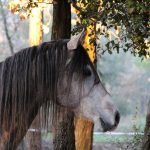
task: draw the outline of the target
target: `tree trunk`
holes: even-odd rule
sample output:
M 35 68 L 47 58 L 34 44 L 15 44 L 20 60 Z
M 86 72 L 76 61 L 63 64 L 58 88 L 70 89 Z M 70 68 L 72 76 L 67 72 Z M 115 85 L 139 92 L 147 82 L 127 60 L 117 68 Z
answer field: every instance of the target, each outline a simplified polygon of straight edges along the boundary
M 93 137 L 93 130 L 94 124 L 91 122 L 87 120 L 85 120 L 81 118 L 76 118 L 75 121 L 75 134 L 76 144 L 75 142 L 76 146 L 76 150 L 90 150 L 92 149 Z
M 71 34 L 71 7 L 67 0 L 57 0 L 56 3 L 58 4 L 54 4 L 53 9 L 53 19 L 52 30 L 52 34 L 51 38 L 52 40 L 61 39 L 69 39 Z
M 54 150 L 75 150 L 75 143 L 74 126 L 74 114 L 71 112 L 62 108 L 61 112 L 60 110 L 60 115 L 58 119 L 55 123 L 53 127 L 53 144 Z
M 143 150 L 150 150 L 150 102 L 149 100 L 147 111 L 146 122 L 144 134 L 143 145 Z
M 53 127 L 53 138 L 54 150 L 75 150 L 75 144 L 74 125 L 74 114 L 68 110 L 63 109 L 60 111 L 60 115 L 61 114 Z M 62 39 L 69 39 L 71 34 L 71 11 L 70 2 L 69 4 L 67 0 L 57 0 L 57 4 L 54 5 L 53 10 L 53 20 L 52 31 L 52 35 L 51 39 L 53 40 Z M 57 119 L 57 116 L 56 117 Z
M 76 150 L 92 150 L 93 138 L 93 132 L 94 124 L 91 122 L 80 118 L 76 118 L 75 121 L 75 132 L 76 146 Z M 90 43 L 90 39 L 93 38 L 91 39 L 97 40 L 95 39 L 96 35 L 95 37 L 96 25 L 94 24 L 92 25 L 90 25 L 87 29 L 87 34 L 85 38 L 84 47 L 85 48 L 87 49 L 88 47 L 88 53 L 91 60 L 95 65 L 96 67 L 96 48 L 95 43 Z M 93 34 L 91 38 L 91 35 L 90 34 Z M 89 34 L 90 36 L 88 36 Z
M 93 135 L 93 129 L 94 125 L 92 122 L 78 118 L 75 119 L 75 139 L 76 141 L 74 146 L 74 134 L 73 119 L 71 114 L 69 119 L 63 120 L 63 122 L 59 121 L 55 127 L 54 132 L 54 149 L 61 150 L 74 150 L 76 146 L 76 149 L 79 150 L 90 150 L 92 149 Z M 71 14 L 67 12 L 71 11 L 70 10 L 70 5 L 64 0 L 62 1 L 58 1 L 57 5 L 54 5 L 53 16 L 52 36 L 52 39 L 68 38 L 70 37 L 71 25 Z M 85 47 L 89 49 L 89 55 L 93 63 L 96 59 L 95 55 L 96 57 L 95 45 L 90 43 L 88 35 L 87 34 L 85 41 L 86 41 L 85 46 Z M 88 29 L 88 34 L 90 34 L 94 30 L 95 32 L 95 24 L 94 26 L 90 26 Z M 65 114 L 65 118 L 67 116 L 68 118 L 68 114 L 70 114 L 70 112 L 69 112 Z M 70 127 L 70 129 L 69 131 L 68 129 L 66 133 L 66 129 L 67 127 L 69 130 L 69 126 Z M 69 7 L 69 11 L 67 10 Z M 67 6 L 68 4 L 68 8 Z
M 38 8 L 34 8 L 32 11 L 32 15 L 30 16 L 29 29 L 29 42 L 30 46 L 38 45 L 42 43 L 43 37 L 43 32 L 42 25 L 43 19 L 43 15 L 42 11 Z
M 29 35 L 29 40 L 30 46 L 39 45 L 41 43 L 42 43 L 43 34 L 42 25 L 42 21 L 43 15 L 41 10 L 37 8 L 34 8 L 32 11 L 32 16 L 30 18 Z M 34 131 L 30 131 L 27 133 L 27 137 L 29 145 L 29 150 L 41 150 L 42 148 L 41 144 L 41 140 L 40 123 L 39 114 L 38 114 L 32 123 L 31 127 L 29 127 L 36 130 Z

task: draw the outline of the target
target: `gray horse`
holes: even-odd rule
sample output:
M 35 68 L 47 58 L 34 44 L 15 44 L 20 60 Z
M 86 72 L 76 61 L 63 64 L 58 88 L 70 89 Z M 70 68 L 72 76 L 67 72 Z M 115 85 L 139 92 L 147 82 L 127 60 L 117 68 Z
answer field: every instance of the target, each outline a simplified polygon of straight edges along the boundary
M 53 121 L 53 116 L 57 114 L 62 107 L 68 108 L 76 114 L 74 115 L 80 116 L 93 121 L 99 120 L 99 124 L 103 132 L 106 131 L 112 130 L 117 127 L 120 117 L 118 110 L 113 104 L 109 95 L 103 86 L 96 71 L 85 50 L 82 46 L 82 42 L 84 37 L 84 32 L 74 37 L 70 40 L 62 40 L 47 42 L 37 46 L 27 48 L 6 59 L 5 61 L 0 63 L 0 150 L 16 149 L 18 145 L 23 138 L 32 122 L 40 109 L 41 107 L 41 115 L 46 118 L 42 124 L 44 125 L 48 122 L 47 117 L 50 114 Z

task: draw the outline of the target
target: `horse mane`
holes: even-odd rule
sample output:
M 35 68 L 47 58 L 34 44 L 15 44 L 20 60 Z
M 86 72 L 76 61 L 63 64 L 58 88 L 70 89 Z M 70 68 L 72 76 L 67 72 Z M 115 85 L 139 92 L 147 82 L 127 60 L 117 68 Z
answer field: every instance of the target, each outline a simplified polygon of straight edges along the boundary
M 5 116 L 10 117 L 5 120 L 7 126 L 11 128 L 15 127 L 14 123 L 18 121 L 21 126 L 28 124 L 25 122 L 27 115 L 27 111 L 33 109 L 39 108 L 42 104 L 42 116 L 46 117 L 50 114 L 52 115 L 57 113 L 60 108 L 57 102 L 57 95 L 59 88 L 58 82 L 63 78 L 65 68 L 67 63 L 68 57 L 67 40 L 57 40 L 59 41 L 46 42 L 38 46 L 35 46 L 24 49 L 13 56 L 8 58 L 3 62 L 1 62 L 0 67 L 0 129 L 2 129 L 3 122 L 5 118 Z M 88 62 L 91 66 L 92 65 L 85 51 L 81 45 L 74 51 L 74 55 L 71 60 L 67 66 L 67 72 L 66 72 L 68 79 L 68 85 L 71 85 L 72 77 L 74 72 L 79 73 L 80 79 L 78 80 L 83 80 L 83 69 Z M 68 94 L 69 90 L 70 86 L 68 86 Z M 48 118 L 44 122 L 48 122 Z

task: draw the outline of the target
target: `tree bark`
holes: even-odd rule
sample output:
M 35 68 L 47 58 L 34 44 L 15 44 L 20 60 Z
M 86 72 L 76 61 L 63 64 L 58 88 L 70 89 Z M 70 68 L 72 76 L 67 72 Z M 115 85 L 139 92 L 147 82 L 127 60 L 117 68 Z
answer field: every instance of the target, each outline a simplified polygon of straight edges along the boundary
M 147 109 L 146 123 L 145 128 L 144 134 L 143 145 L 143 150 L 150 150 L 150 101 L 149 101 Z
M 85 120 L 81 118 L 76 118 L 75 121 L 75 137 L 76 141 L 75 146 L 76 144 L 76 150 L 90 150 L 92 149 L 93 139 L 93 132 L 94 124 L 91 122 L 87 120 Z
M 30 46 L 39 45 L 41 43 L 42 43 L 43 36 L 42 23 L 43 19 L 43 15 L 42 11 L 38 8 L 34 8 L 32 11 L 32 14 L 30 18 L 29 33 L 29 40 Z M 27 133 L 27 137 L 29 145 L 29 150 L 41 150 L 42 148 L 41 142 L 41 138 L 40 123 L 39 114 L 37 114 L 37 115 L 33 122 L 32 123 L 32 124 L 30 128 L 37 130 L 38 131 L 30 131 Z
M 93 134 L 94 124 L 92 122 L 85 120 L 81 118 L 77 118 L 76 116 L 75 123 L 75 136 L 76 142 L 75 140 L 76 150 L 90 150 L 92 149 L 93 141 Z M 88 49 L 88 54 L 92 62 L 93 62 L 96 68 L 96 24 L 94 23 L 87 27 L 87 34 L 85 38 L 84 44 L 84 48 Z M 80 9 L 77 5 L 76 1 L 73 1 L 73 7 L 78 11 L 80 11 Z M 90 43 L 90 39 L 94 40 L 95 43 Z M 92 34 L 92 38 L 91 36 Z
M 75 150 L 75 144 L 74 125 L 74 114 L 68 110 L 64 109 L 63 108 L 60 112 L 59 118 L 58 119 L 55 123 L 53 127 L 53 138 L 54 150 Z M 71 34 L 71 7 L 67 0 L 57 0 L 57 5 L 56 3 L 53 7 L 53 17 L 52 34 L 51 38 L 52 40 L 63 39 L 69 39 Z M 56 117 L 57 119 L 57 116 Z
M 70 115 L 71 118 L 69 118 L 61 123 L 60 124 L 61 120 L 55 127 L 54 134 L 54 149 L 61 150 L 74 150 L 72 149 L 81 150 L 90 150 L 92 149 L 93 137 L 93 130 L 94 124 L 91 122 L 80 118 L 76 118 L 75 125 L 75 145 L 73 144 L 74 142 L 74 138 L 70 138 L 70 137 L 74 137 L 74 127 L 72 126 L 73 122 L 73 115 Z M 52 39 L 68 38 L 70 37 L 71 25 L 71 13 L 68 13 L 71 10 L 70 9 L 70 4 L 69 7 L 69 11 L 67 12 L 67 8 L 68 9 L 65 5 L 65 2 L 67 5 L 67 2 L 63 0 L 64 1 L 56 1 L 58 2 L 57 5 L 54 5 L 53 16 L 52 36 Z M 85 41 L 85 47 L 89 49 L 89 55 L 93 63 L 96 59 L 96 52 L 95 45 L 90 43 L 88 35 L 87 34 Z M 94 26 L 90 26 L 88 29 L 88 34 L 89 34 L 94 31 L 95 33 L 95 24 Z M 66 127 L 69 127 L 70 125 L 70 130 L 66 132 Z M 69 113 L 66 113 L 65 118 L 68 114 L 71 112 L 67 112 Z M 72 143 L 73 145 L 69 144 Z M 65 134 L 65 139 L 64 137 Z
M 52 40 L 63 39 L 69 39 L 71 34 L 71 7 L 67 0 L 57 0 L 56 3 L 58 4 L 54 4 L 53 9 L 53 16 L 52 33 L 51 38 Z
M 76 118 L 75 121 L 75 128 L 76 150 L 92 150 L 93 140 L 93 132 L 94 124 L 90 121 L 80 118 Z M 94 39 L 95 42 L 96 40 L 96 25 L 94 24 L 87 27 L 87 34 L 85 38 L 84 44 L 83 47 L 89 50 L 87 51 L 89 56 L 91 60 L 94 64 L 96 67 L 96 47 L 95 43 L 90 43 L 90 39 Z M 92 33 L 92 37 L 91 35 Z
M 53 144 L 54 150 L 75 150 L 75 143 L 74 126 L 74 114 L 68 110 L 67 110 L 63 108 L 62 109 L 60 112 L 60 115 L 58 119 L 55 123 L 53 127 Z

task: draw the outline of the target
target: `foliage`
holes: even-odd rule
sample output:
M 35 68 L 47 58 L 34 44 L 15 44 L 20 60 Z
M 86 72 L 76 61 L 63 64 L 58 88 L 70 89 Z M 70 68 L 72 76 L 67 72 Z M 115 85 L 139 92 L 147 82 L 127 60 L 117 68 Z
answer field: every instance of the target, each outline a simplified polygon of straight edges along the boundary
M 31 14 L 32 10 L 32 9 L 36 8 L 40 8 L 41 10 L 46 7 L 50 4 L 55 4 L 55 0 L 43 0 L 45 1 L 41 0 L 11 0 L 8 6 L 8 8 L 11 12 L 17 14 L 15 13 L 19 13 L 21 21 L 22 20 L 24 20 L 29 18 L 29 17 L 32 13 Z
M 25 47 L 28 35 L 28 22 L 24 21 L 26 22 L 19 21 L 21 20 L 15 15 L 14 15 L 10 12 L 8 10 L 5 6 L 7 6 L 9 0 L 5 0 L 5 1 L 0 0 L 0 26 L 1 30 L 0 39 L 0 51 L 1 49 L 0 61 L 4 60 L 7 57 L 11 55 L 12 55 L 12 53 L 16 52 L 24 47 Z M 21 32 L 21 37 L 20 35 Z
M 105 48 L 101 46 L 101 42 L 98 46 L 100 50 L 100 55 L 107 51 L 111 54 L 114 49 L 119 53 L 121 47 L 124 52 L 129 50 L 133 55 L 137 55 L 141 58 L 150 56 L 150 50 L 148 50 L 149 43 L 149 36 L 150 32 L 149 29 L 150 25 L 149 18 L 149 0 L 124 0 L 126 1 L 118 0 L 76 0 L 78 1 L 72 0 L 68 0 L 76 4 L 78 12 L 78 17 L 80 18 L 77 23 L 73 30 L 73 33 L 79 32 L 84 27 L 97 24 L 97 38 L 104 37 L 108 39 L 107 43 L 105 44 Z M 12 0 L 9 5 L 9 9 L 14 13 L 20 13 L 20 19 L 24 19 L 28 18 L 31 13 L 32 9 L 38 7 L 42 9 L 44 7 L 51 3 L 56 4 L 56 0 L 49 0 L 51 1 L 45 0 L 44 1 L 38 0 Z M 113 33 L 111 32 L 114 28 L 116 31 L 116 35 L 111 38 Z M 91 39 L 91 43 L 95 41 L 95 39 Z M 95 32 L 93 31 L 89 36 Z
M 97 29 L 99 35 L 104 36 L 109 40 L 106 44 L 106 50 L 103 50 L 103 52 L 107 50 L 110 54 L 112 53 L 112 49 L 116 49 L 119 54 L 120 47 L 121 49 L 122 47 L 125 52 L 129 50 L 130 50 L 132 54 L 140 56 L 140 57 L 150 55 L 150 53 L 148 50 L 148 44 L 150 44 L 150 43 L 144 40 L 148 40 L 150 32 L 149 29 L 150 24 L 149 21 L 149 5 L 148 7 L 149 1 L 147 0 L 127 0 L 123 1 L 119 0 L 103 0 L 105 1 L 99 0 L 78 0 L 78 2 L 82 3 L 82 8 L 77 16 L 81 19 L 80 20 L 77 24 L 74 29 L 74 31 L 76 31 L 81 28 L 88 26 L 91 24 L 99 23 L 101 27 Z M 108 31 L 113 29 L 117 29 L 118 27 L 122 29 L 121 30 L 118 35 L 118 37 L 113 39 L 109 39 L 109 33 Z M 100 48 L 102 47 L 99 44 Z M 105 26 L 105 30 L 104 32 L 104 28 Z

